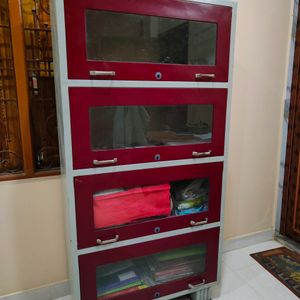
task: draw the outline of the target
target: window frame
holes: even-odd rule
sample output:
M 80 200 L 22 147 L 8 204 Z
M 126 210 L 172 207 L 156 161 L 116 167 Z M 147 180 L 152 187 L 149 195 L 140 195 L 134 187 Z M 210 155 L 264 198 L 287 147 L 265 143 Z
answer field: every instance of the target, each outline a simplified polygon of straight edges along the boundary
M 16 0 L 9 0 L 8 3 L 9 16 L 11 33 L 12 50 L 13 54 L 16 89 L 19 118 L 21 142 L 23 165 L 23 172 L 11 174 L 7 173 L 0 174 L 0 181 L 22 179 L 58 175 L 60 174 L 60 169 L 44 170 L 37 170 L 36 171 L 33 156 L 32 138 L 30 120 L 30 107 L 28 74 L 27 73 L 25 51 L 25 43 L 22 10 L 22 5 L 20 1 Z

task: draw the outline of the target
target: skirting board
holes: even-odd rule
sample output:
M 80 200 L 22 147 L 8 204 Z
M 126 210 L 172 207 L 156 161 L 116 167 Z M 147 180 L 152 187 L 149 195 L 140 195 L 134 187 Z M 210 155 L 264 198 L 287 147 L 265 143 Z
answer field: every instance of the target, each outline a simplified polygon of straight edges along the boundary
M 291 250 L 292 250 L 300 254 L 300 244 L 295 241 L 294 241 L 287 237 L 282 235 L 278 232 L 276 232 L 275 235 L 275 239 L 282 244 Z
M 61 282 L 55 283 L 48 285 L 47 285 L 32 289 L 19 292 L 3 296 L 0 296 L 0 300 L 51 300 L 68 295 L 70 292 L 69 282 L 68 281 L 65 281 Z
M 51 300 L 65 296 L 69 294 L 70 292 L 68 281 L 56 283 L 50 285 L 44 286 L 34 289 L 20 292 L 0 297 L 0 300 Z M 255 244 L 268 241 L 274 239 L 274 229 L 271 229 L 259 232 L 258 232 L 243 236 L 241 236 L 231 239 L 225 240 L 223 243 L 223 252 L 226 252 L 249 246 Z M 201 295 L 201 296 L 205 298 L 205 295 Z
M 274 240 L 274 229 L 273 228 L 267 230 L 253 233 L 241 236 L 226 240 L 223 243 L 223 252 L 226 252 L 246 247 L 256 244 L 272 240 Z

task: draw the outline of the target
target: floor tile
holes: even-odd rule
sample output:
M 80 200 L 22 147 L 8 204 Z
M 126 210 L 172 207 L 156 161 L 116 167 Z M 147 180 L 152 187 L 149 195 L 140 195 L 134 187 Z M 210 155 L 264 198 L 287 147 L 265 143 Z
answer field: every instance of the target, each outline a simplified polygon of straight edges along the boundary
M 232 270 L 234 271 L 250 266 L 252 263 L 253 265 L 253 259 L 248 255 L 246 255 L 243 251 L 239 249 L 240 250 L 235 250 L 224 253 L 223 258 L 223 263 L 227 266 Z
M 248 283 L 256 292 L 264 297 L 264 299 L 269 300 L 279 300 L 288 299 L 288 300 L 299 299 L 295 295 L 286 288 L 282 283 L 269 273 L 266 271 L 251 280 Z
M 223 294 L 218 298 L 213 299 L 215 300 L 262 300 L 260 295 L 254 291 L 251 287 L 246 284 L 246 285 L 243 286 L 232 291 L 231 292 L 224 295 Z
M 223 264 L 221 279 L 221 295 L 224 295 L 233 291 L 237 289 L 246 284 L 246 282 L 235 272 L 231 270 L 228 266 L 224 265 Z
M 63 282 L 56 284 L 52 287 L 50 287 L 50 291 L 51 299 L 54 299 L 60 297 L 65 296 L 69 294 L 70 294 L 70 289 L 68 281 L 64 281 L 66 282 Z
M 257 262 L 253 260 L 253 264 L 250 265 L 235 271 L 243 280 L 247 282 L 256 278 L 261 274 L 262 274 L 266 271 L 265 270 L 260 264 L 256 263 Z

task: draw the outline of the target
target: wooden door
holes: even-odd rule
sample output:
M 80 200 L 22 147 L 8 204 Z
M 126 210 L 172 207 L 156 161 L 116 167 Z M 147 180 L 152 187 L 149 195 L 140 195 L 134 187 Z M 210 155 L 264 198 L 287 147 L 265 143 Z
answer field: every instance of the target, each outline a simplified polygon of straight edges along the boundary
M 294 66 L 292 86 L 288 134 L 284 183 L 283 198 L 280 233 L 296 241 L 300 242 L 300 25 L 300 17 L 298 17 L 298 23 L 296 35 L 296 46 L 294 60 Z

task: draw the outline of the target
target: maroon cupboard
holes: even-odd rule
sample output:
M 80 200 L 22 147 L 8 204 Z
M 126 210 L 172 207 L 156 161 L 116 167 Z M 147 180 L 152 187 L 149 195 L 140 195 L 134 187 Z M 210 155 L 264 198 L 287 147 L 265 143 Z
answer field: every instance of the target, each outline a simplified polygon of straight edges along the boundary
M 53 2 L 54 34 L 57 43 L 55 68 L 59 67 L 56 78 L 58 94 L 61 98 L 57 110 L 60 117 L 62 160 L 66 171 L 65 178 L 69 253 L 73 269 L 70 275 L 73 297 L 77 300 L 143 299 L 148 300 L 161 297 L 174 298 L 179 295 L 193 293 L 206 300 L 211 286 L 218 284 L 221 251 L 219 245 L 224 220 L 222 213 L 226 167 L 228 131 L 232 68 L 230 60 L 236 12 L 235 1 L 197 0 L 77 0 L 58 0 Z
M 168 0 L 147 1 L 117 0 L 76 0 L 65 0 L 65 11 L 68 70 L 68 78 L 73 79 L 102 79 L 125 80 L 184 81 L 207 81 L 224 82 L 228 81 L 229 55 L 232 11 L 231 7 L 201 3 L 194 3 L 190 1 Z M 203 41 L 199 41 L 199 32 L 209 32 Z M 174 25 L 176 22 L 176 29 L 168 29 Z M 115 54 L 113 49 L 119 49 Z

